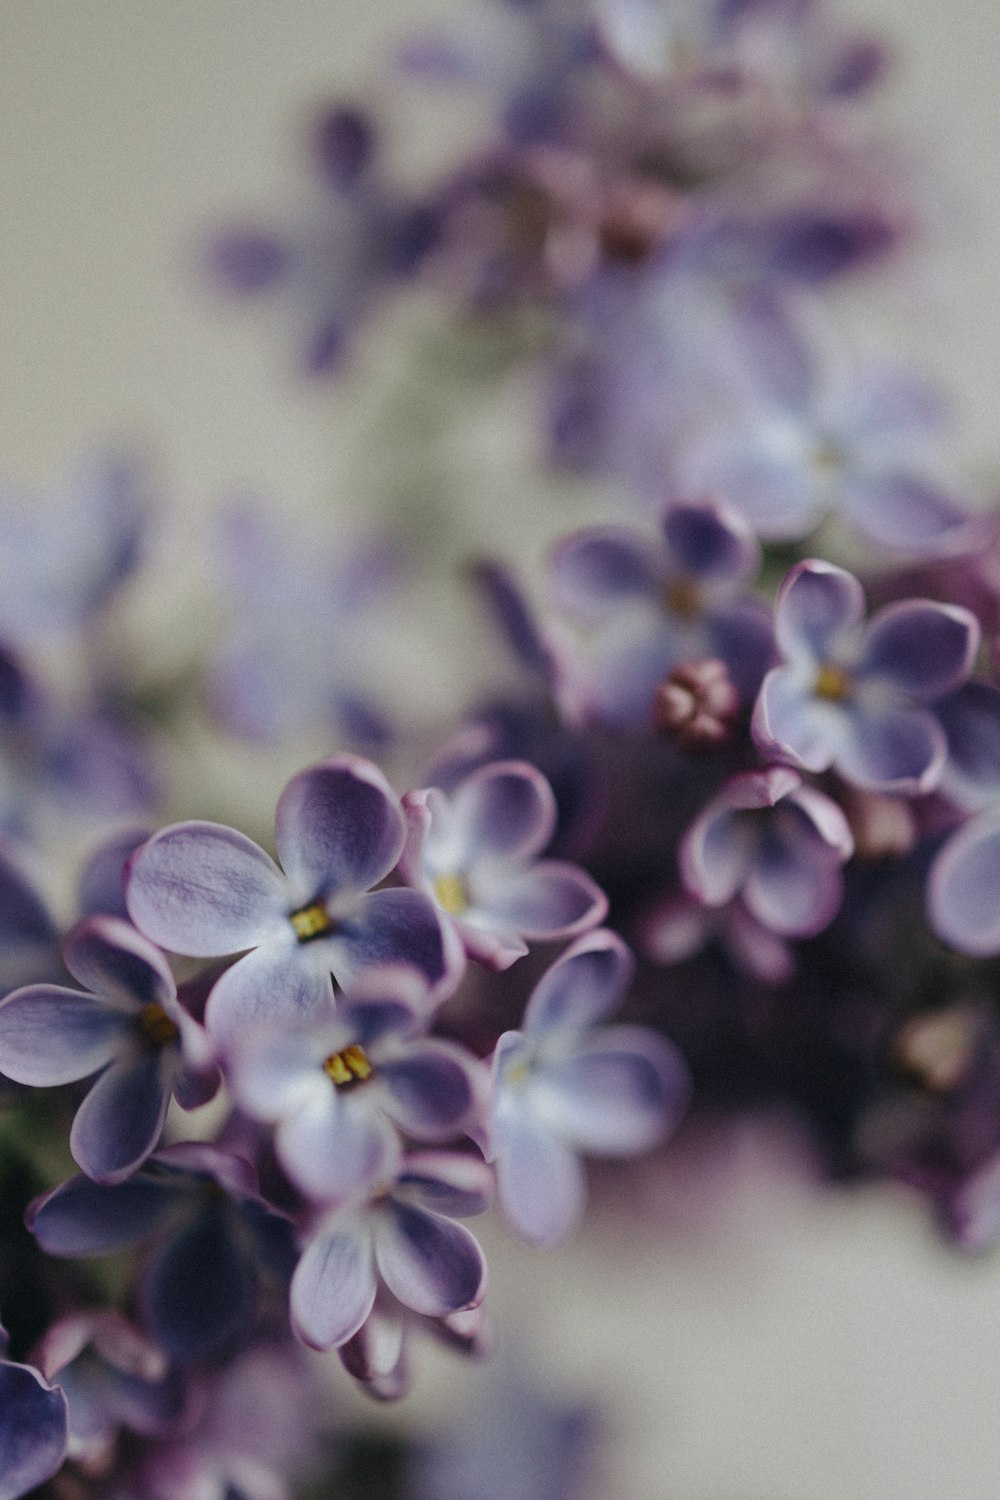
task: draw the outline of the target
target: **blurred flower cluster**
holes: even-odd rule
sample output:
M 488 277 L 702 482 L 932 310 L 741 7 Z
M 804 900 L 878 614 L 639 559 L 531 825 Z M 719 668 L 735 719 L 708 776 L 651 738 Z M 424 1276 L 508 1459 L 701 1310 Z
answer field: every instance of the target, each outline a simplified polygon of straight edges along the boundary
M 431 182 L 411 187 L 387 159 L 383 125 L 358 101 L 334 101 L 311 134 L 312 192 L 298 218 L 230 226 L 210 236 L 212 291 L 276 310 L 295 341 L 294 361 L 338 400 L 391 303 L 420 294 L 433 310 L 438 350 L 476 343 L 486 404 L 502 365 L 546 477 L 587 499 L 537 567 L 525 566 L 513 515 L 508 546 L 465 558 L 473 608 L 493 624 L 505 661 L 470 629 L 456 707 L 422 702 L 432 595 L 444 587 L 406 519 L 347 535 L 334 517 L 297 528 L 279 502 L 229 505 L 216 527 L 204 634 L 184 669 L 151 670 L 132 635 L 165 507 L 138 458 L 98 452 L 45 500 L 0 492 L 0 1315 L 0 1500 L 40 1491 L 54 1500 L 261 1500 L 349 1493 L 352 1462 L 382 1474 L 382 1496 L 573 1500 L 584 1466 L 589 1414 L 547 1407 L 508 1364 L 450 1445 L 391 1455 L 354 1451 L 328 1417 L 325 1367 L 305 1351 L 335 1351 L 346 1377 L 381 1401 L 404 1394 L 424 1337 L 471 1357 L 489 1349 L 486 1256 L 464 1220 L 490 1209 L 528 1245 L 559 1247 L 582 1223 L 590 1156 L 622 1163 L 591 1184 L 626 1202 L 630 1160 L 660 1147 L 682 1122 L 774 1108 L 796 1120 L 830 1179 L 887 1174 L 923 1193 L 954 1242 L 980 1250 L 1000 1236 L 1000 1034 L 995 997 L 1000 937 L 1000 527 L 951 466 L 942 400 L 891 353 L 855 355 L 831 324 L 830 290 L 900 265 L 924 212 L 912 166 L 876 129 L 871 106 L 888 55 L 812 0 L 470 0 L 447 32 L 415 35 L 392 63 L 399 86 L 474 94 L 487 129 Z M 252 773 L 248 834 L 201 783 L 194 724 Z M 316 746 L 283 790 L 263 755 Z

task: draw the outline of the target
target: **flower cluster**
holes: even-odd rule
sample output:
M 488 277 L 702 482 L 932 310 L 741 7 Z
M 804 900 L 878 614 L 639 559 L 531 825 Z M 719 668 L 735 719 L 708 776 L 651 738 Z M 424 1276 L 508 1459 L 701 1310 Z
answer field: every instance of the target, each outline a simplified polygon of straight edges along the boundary
M 231 505 L 217 529 L 208 627 L 186 658 L 147 668 L 133 582 L 154 551 L 145 473 L 134 459 L 98 458 L 47 506 L 0 492 L 0 1305 L 0 1500 L 52 1481 L 53 1500 L 284 1500 L 330 1450 L 311 1350 L 328 1351 L 376 1399 L 402 1395 L 422 1335 L 469 1356 L 488 1349 L 485 1254 L 464 1221 L 490 1208 L 529 1246 L 557 1248 L 580 1227 L 588 1192 L 630 1191 L 628 1161 L 655 1148 L 686 1114 L 776 1107 L 800 1122 L 828 1174 L 889 1174 L 927 1196 L 952 1240 L 978 1250 L 1000 1239 L 1000 648 L 1000 527 L 950 463 L 940 400 L 920 376 L 845 343 L 833 328 L 826 289 L 892 261 L 920 220 L 919 194 L 867 108 L 888 59 L 880 46 L 839 26 L 815 0 L 472 0 L 451 31 L 416 36 L 395 61 L 397 84 L 473 89 L 488 116 L 487 136 L 420 192 L 401 187 L 368 108 L 335 102 L 311 135 L 320 197 L 280 224 L 217 231 L 209 255 L 215 285 L 284 313 L 310 375 L 331 375 L 334 400 L 375 311 L 419 285 L 442 326 L 420 356 L 419 399 L 493 401 L 500 373 L 532 420 L 529 442 L 566 499 L 536 556 L 512 514 L 502 557 L 474 556 L 467 572 L 511 659 L 502 664 L 470 621 L 446 712 L 431 703 L 434 604 L 446 585 L 427 554 L 455 554 L 430 447 L 409 392 L 405 494 L 417 518 L 346 539 L 332 522 Z M 546 1495 L 570 1493 L 568 1444 L 544 1432 Z M 258 788 L 279 786 L 305 740 L 315 760 L 281 791 L 268 847 Z M 420 488 L 434 489 L 435 545 L 417 549 Z M 405 556 L 413 619 L 388 623 Z M 422 1484 L 449 1485 L 447 1459 L 424 1455 Z M 206 775 L 205 742 L 225 756 L 225 777 Z M 616 1171 L 585 1175 L 588 1157 L 616 1159 Z

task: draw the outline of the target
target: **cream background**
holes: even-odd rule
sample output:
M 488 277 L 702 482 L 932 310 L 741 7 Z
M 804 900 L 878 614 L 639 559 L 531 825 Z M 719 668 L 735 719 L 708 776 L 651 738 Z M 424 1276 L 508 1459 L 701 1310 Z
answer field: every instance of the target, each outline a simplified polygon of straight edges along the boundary
M 296 388 L 281 379 L 285 349 L 251 319 L 218 310 L 190 284 L 197 233 L 221 208 L 254 209 L 295 190 L 300 107 L 375 75 L 381 44 L 418 16 L 449 11 L 443 0 L 393 0 L 378 7 L 322 0 L 3 0 L 0 66 L 0 400 L 3 476 L 45 484 L 75 450 L 100 438 L 139 435 L 158 457 L 166 490 L 182 508 L 174 555 L 202 558 L 205 510 L 221 493 L 246 483 L 305 511 L 334 494 L 347 517 L 360 505 L 352 477 L 364 463 L 364 421 L 353 396 L 332 413 L 329 391 Z M 491 1236 L 496 1322 L 519 1333 L 568 1390 L 607 1398 L 613 1434 L 596 1500 L 991 1500 L 1000 1494 L 1000 1259 L 964 1263 L 935 1242 L 920 1211 L 899 1195 L 872 1191 L 817 1196 L 786 1137 L 769 1126 L 741 1133 L 705 1181 L 684 1162 L 658 1191 L 664 1228 L 657 1237 L 600 1219 L 573 1250 L 540 1260 Z M 961 455 L 984 481 L 997 474 L 1000 193 L 1000 8 L 991 0 L 874 0 L 854 11 L 898 40 L 905 61 L 886 108 L 937 164 L 938 244 L 903 297 L 886 286 L 844 310 L 861 337 L 887 342 L 940 373 L 962 417 Z M 471 1388 L 471 1372 L 428 1356 L 424 1384 L 412 1402 L 378 1420 L 434 1422 Z M 692 1179 L 704 1223 L 677 1222 Z M 510 497 L 491 463 L 483 491 L 494 504 Z M 377 352 L 363 368 L 374 390 L 387 375 Z M 491 507 L 480 498 L 476 512 L 489 532 Z

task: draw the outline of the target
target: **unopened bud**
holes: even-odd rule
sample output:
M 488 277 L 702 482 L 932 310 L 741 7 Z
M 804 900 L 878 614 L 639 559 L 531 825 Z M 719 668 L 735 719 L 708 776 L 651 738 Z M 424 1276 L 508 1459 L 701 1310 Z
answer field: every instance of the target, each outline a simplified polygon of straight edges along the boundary
M 723 661 L 712 658 L 680 663 L 656 690 L 653 707 L 654 726 L 662 734 L 675 740 L 685 748 L 711 747 L 727 740 L 739 706 L 739 696 Z

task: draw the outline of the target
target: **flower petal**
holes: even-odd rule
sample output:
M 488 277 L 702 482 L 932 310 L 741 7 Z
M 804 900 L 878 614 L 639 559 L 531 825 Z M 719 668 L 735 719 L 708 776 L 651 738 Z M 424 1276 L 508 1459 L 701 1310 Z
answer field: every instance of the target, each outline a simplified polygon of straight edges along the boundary
M 370 1313 L 375 1300 L 377 1283 L 369 1234 L 354 1220 L 339 1219 L 320 1231 L 307 1247 L 292 1278 L 290 1301 L 292 1322 L 297 1336 L 311 1347 L 322 1350 L 341 1345 L 358 1332 Z
M 585 935 L 564 952 L 537 984 L 527 1004 L 523 1021 L 525 1031 L 536 1036 L 561 1028 L 583 1029 L 602 1019 L 620 1004 L 632 980 L 635 960 L 618 935 L 604 929 Z
M 283 930 L 276 940 L 246 954 L 222 974 L 209 995 L 205 1013 L 205 1025 L 216 1044 L 224 1050 L 253 1028 L 263 1026 L 301 1025 L 333 1013 L 333 991 L 329 971 L 324 965 L 326 945 L 320 943 L 298 945 L 289 925 L 286 934 Z
M 376 1106 L 367 1108 L 360 1096 L 339 1095 L 332 1082 L 324 1094 L 311 1095 L 306 1103 L 278 1123 L 274 1147 L 288 1175 L 305 1194 L 320 1202 L 336 1204 L 395 1176 L 403 1154 L 397 1133 Z
M 760 561 L 760 549 L 752 530 L 740 512 L 718 501 L 709 501 L 698 504 L 675 504 L 664 515 L 664 529 L 672 560 L 684 575 L 693 579 L 709 581 L 739 581 L 749 577 L 756 571 Z
M 835 767 L 845 779 L 864 789 L 896 792 L 914 795 L 928 791 L 936 784 L 946 761 L 947 744 L 943 729 L 929 711 L 887 704 L 866 705 L 864 709 L 846 715 L 848 732 L 836 758 Z
M 375 1255 L 379 1270 L 389 1289 L 405 1306 L 429 1316 L 438 1317 L 478 1303 L 485 1292 L 486 1264 L 481 1248 L 472 1233 L 462 1225 L 420 1208 L 390 1199 L 375 1230 Z
M 63 942 L 63 954 L 68 969 L 85 988 L 131 1009 L 150 1003 L 163 1004 L 174 998 L 176 989 L 172 973 L 162 953 L 129 923 L 113 916 L 97 916 L 81 922 Z
M 56 1473 L 65 1458 L 67 1435 L 67 1405 L 62 1390 L 48 1386 L 34 1368 L 0 1359 L 0 1500 L 19 1500 Z
M 254 1262 L 235 1237 L 232 1211 L 227 1203 L 211 1203 L 161 1246 L 146 1270 L 140 1297 L 146 1323 L 167 1354 L 176 1361 L 189 1362 L 222 1350 L 233 1336 L 249 1327 L 253 1319 L 258 1278 Z
M 964 547 L 971 539 L 974 523 L 969 511 L 944 487 L 925 477 L 901 471 L 851 474 L 842 488 L 841 506 L 850 521 L 869 539 L 885 549 L 912 555 Z
M 1000 816 L 988 814 L 970 821 L 943 846 L 932 867 L 928 885 L 928 908 L 931 925 L 941 939 L 964 953 L 986 956 L 1000 952 Z
M 62 1084 L 84 1078 L 109 1064 L 123 1047 L 133 1026 L 131 1018 L 89 995 L 57 986 L 37 985 L 15 991 L 0 1004 L 0 1072 L 19 1083 L 43 1087 Z
M 205 822 L 189 822 L 173 825 L 156 834 L 131 857 L 127 881 L 127 903 L 130 916 L 142 933 L 171 951 L 196 957 L 208 957 L 242 951 L 256 945 L 287 913 L 291 903 L 287 882 L 269 856 L 256 844 L 229 827 Z
M 655 543 L 638 532 L 622 527 L 600 527 L 577 533 L 559 542 L 549 556 L 547 567 L 548 582 L 557 608 L 571 617 L 588 622 L 595 622 L 617 615 L 632 602 L 648 600 L 658 589 L 661 571 L 657 561 Z
M 474 1086 L 470 1070 L 473 1062 L 457 1049 L 444 1042 L 430 1040 L 407 1047 L 405 1054 L 379 1062 L 378 1075 L 387 1097 L 383 1098 L 383 1107 L 401 1129 L 418 1140 L 434 1141 L 447 1139 L 459 1129 L 474 1102 Z
M 769 930 L 783 936 L 811 936 L 825 928 L 839 910 L 843 889 L 840 857 L 819 835 L 810 821 L 795 808 L 785 805 L 772 827 L 759 839 L 750 871 L 742 892 L 743 900 L 753 916 Z
M 44 1250 L 55 1256 L 76 1257 L 116 1253 L 139 1244 L 169 1219 L 189 1189 L 182 1180 L 158 1179 L 146 1174 L 140 1174 L 112 1187 L 96 1183 L 81 1174 L 33 1201 L 26 1212 L 26 1224 Z
M 341 987 L 350 988 L 371 965 L 401 963 L 416 968 L 437 992 L 449 992 L 464 968 L 460 945 L 448 933 L 433 903 L 420 891 L 393 887 L 371 892 L 361 898 L 337 923 L 336 934 L 323 947 L 327 950 L 333 974 Z
M 107 1069 L 95 1083 L 77 1110 L 70 1136 L 70 1146 L 75 1161 L 93 1180 L 113 1185 L 127 1178 L 157 1146 L 171 1093 L 164 1083 L 161 1054 L 154 1051 L 145 1051 L 137 1055 L 127 1056 Z
M 358 893 L 366 891 L 390 872 L 400 856 L 404 837 L 404 822 L 399 802 L 381 771 L 369 761 L 353 756 L 338 757 L 301 772 L 284 788 L 276 812 L 276 844 L 282 865 L 303 900 L 315 900 L 340 891 Z
M 742 887 L 748 875 L 756 842 L 752 825 L 723 801 L 710 803 L 686 833 L 680 846 L 678 856 L 680 872 L 685 888 L 706 905 L 716 907 L 727 904 Z
M 927 703 L 958 688 L 969 676 L 980 639 L 980 627 L 971 612 L 959 606 L 949 606 L 923 599 L 907 599 L 888 605 L 873 616 L 866 633 L 863 655 L 857 673 L 887 679 L 900 691 Z
M 688 1072 L 678 1052 L 661 1037 L 642 1027 L 621 1026 L 605 1028 L 584 1039 L 575 1054 L 546 1064 L 535 1098 L 544 1103 L 546 1120 L 569 1145 L 586 1152 L 611 1156 L 627 1156 L 641 1153 L 655 1146 L 679 1119 L 691 1093 Z
M 551 941 L 574 936 L 599 923 L 608 911 L 607 899 L 594 880 L 580 867 L 563 861 L 541 860 L 526 868 L 508 868 L 499 866 L 477 870 L 474 891 L 477 925 L 496 926 L 503 932 L 512 932 L 530 941 Z
M 586 1183 L 583 1168 L 575 1152 L 557 1135 L 540 1124 L 525 1110 L 506 1109 L 494 1125 L 498 1200 L 504 1216 L 519 1235 L 529 1243 L 549 1249 L 563 1242 L 573 1234 L 582 1220 L 586 1197 Z
M 447 1151 L 418 1151 L 407 1154 L 398 1186 L 424 1208 L 453 1217 L 471 1217 L 485 1212 L 492 1199 L 493 1174 L 489 1166 L 478 1156 Z
M 547 780 L 537 769 L 526 762 L 510 761 L 489 764 L 476 770 L 459 785 L 452 797 L 452 816 L 462 830 L 467 861 L 476 862 L 480 859 L 505 859 L 513 862 L 527 860 L 542 851 L 551 840 L 556 825 L 557 809 L 554 795 Z M 433 824 L 428 844 L 433 848 Z
M 858 580 L 845 570 L 820 560 L 810 559 L 797 564 L 785 578 L 780 588 L 775 608 L 775 629 L 778 646 L 787 657 L 818 663 L 840 659 L 839 651 L 845 638 L 857 629 L 864 615 L 864 593 Z
M 752 733 L 755 742 L 764 753 L 790 759 L 799 767 L 816 772 L 826 770 L 833 763 L 849 734 L 846 712 L 841 704 L 821 700 L 812 691 L 798 666 L 773 668 L 765 677 L 752 716 Z

